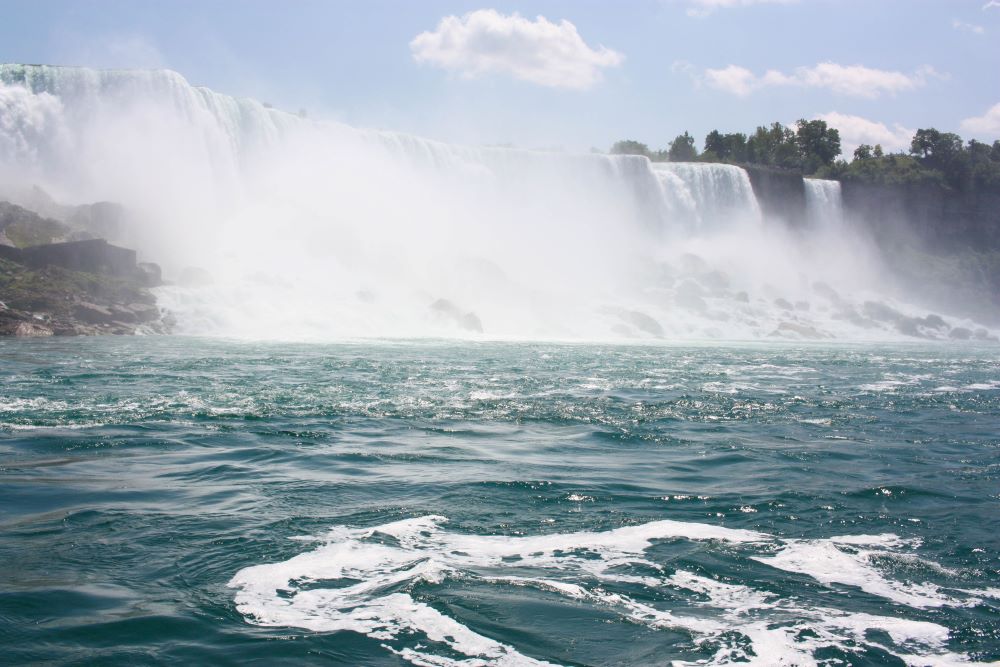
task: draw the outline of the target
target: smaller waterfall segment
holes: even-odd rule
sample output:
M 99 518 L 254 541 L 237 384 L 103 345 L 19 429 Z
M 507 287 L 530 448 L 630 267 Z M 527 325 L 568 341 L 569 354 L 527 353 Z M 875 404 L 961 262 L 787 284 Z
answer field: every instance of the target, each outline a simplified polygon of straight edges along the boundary
M 826 231 L 836 231 L 841 229 L 843 225 L 843 212 L 841 186 L 840 181 L 804 178 L 808 223 L 811 228 Z
M 653 169 L 659 180 L 667 207 L 692 231 L 711 231 L 741 224 L 759 224 L 763 218 L 747 172 L 739 166 L 723 164 L 683 163 L 653 163 Z

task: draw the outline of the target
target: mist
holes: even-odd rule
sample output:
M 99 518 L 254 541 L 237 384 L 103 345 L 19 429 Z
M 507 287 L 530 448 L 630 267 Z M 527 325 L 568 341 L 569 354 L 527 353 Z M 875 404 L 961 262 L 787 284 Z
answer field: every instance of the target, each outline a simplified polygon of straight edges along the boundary
M 802 219 L 780 220 L 763 213 L 745 170 L 730 165 L 652 164 L 643 157 L 559 153 L 450 145 L 407 135 L 353 128 L 336 122 L 303 117 L 191 86 L 178 73 L 0 65 L 0 167 L 5 199 L 26 201 L 36 186 L 61 203 L 121 202 L 131 221 L 113 241 L 137 248 L 142 259 L 159 263 L 171 284 L 157 289 L 158 302 L 175 316 L 179 333 L 260 339 L 327 340 L 360 337 L 449 337 L 580 340 L 723 339 L 895 339 L 906 336 L 945 337 L 950 327 L 979 328 L 963 314 L 935 311 L 947 324 L 939 326 L 914 290 L 890 272 L 869 238 L 841 210 L 839 183 L 806 180 L 807 213 Z

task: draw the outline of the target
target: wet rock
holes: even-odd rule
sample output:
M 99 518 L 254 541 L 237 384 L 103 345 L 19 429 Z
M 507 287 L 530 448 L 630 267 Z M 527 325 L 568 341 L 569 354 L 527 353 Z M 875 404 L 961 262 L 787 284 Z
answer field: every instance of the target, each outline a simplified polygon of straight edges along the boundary
M 864 328 L 875 328 L 879 326 L 872 320 L 862 316 L 856 311 L 854 307 L 844 304 L 832 316 L 834 319 L 847 321 L 856 326 Z
M 116 318 L 111 309 L 103 306 L 88 302 L 78 302 L 73 307 L 73 315 L 84 322 L 92 324 L 112 323 Z
M 977 328 L 973 333 L 974 338 L 979 341 L 983 341 L 998 342 L 999 339 L 995 336 L 991 335 L 985 328 Z
M 788 334 L 794 334 L 803 338 L 817 340 L 831 337 L 829 335 L 822 332 L 811 326 L 793 322 L 783 321 L 778 326 L 771 336 L 780 336 Z
M 935 314 L 929 314 L 919 321 L 923 326 L 938 329 L 946 329 L 948 326 L 944 319 L 940 316 Z
M 108 308 L 115 322 L 130 323 L 136 323 L 138 319 L 135 312 L 128 307 L 113 305 Z
M 730 283 L 730 279 L 726 274 L 718 270 L 714 270 L 703 274 L 698 277 L 700 283 L 709 289 L 715 291 L 728 289 Z
M 793 305 L 787 300 L 783 298 L 778 298 L 773 301 L 775 306 L 785 310 L 793 310 Z
M 161 267 L 158 264 L 150 262 L 141 262 L 137 264 L 137 276 L 141 285 L 145 287 L 156 287 L 163 284 Z
M 206 270 L 199 267 L 186 267 L 180 273 L 177 279 L 177 285 L 184 287 L 202 287 L 210 285 L 214 283 L 213 276 Z
M 827 284 L 823 282 L 818 281 L 813 283 L 812 288 L 816 294 L 827 299 L 832 303 L 838 305 L 842 302 L 840 295 L 831 287 Z
M 156 305 L 143 303 L 129 303 L 128 308 L 134 315 L 136 321 L 143 323 L 152 322 L 159 319 L 161 315 L 160 310 Z
M 465 330 L 477 333 L 483 333 L 483 328 L 482 323 L 478 316 L 471 312 L 464 312 L 449 300 L 445 299 L 439 299 L 430 304 L 430 309 L 435 312 L 446 317 Z
M 749 303 L 749 298 L 748 293 L 744 291 L 740 291 L 734 295 L 734 300 L 738 302 L 745 303 Z
M 460 325 L 466 330 L 478 333 L 483 333 L 483 328 L 482 323 L 478 316 L 470 312 L 463 315 L 460 321 Z
M 883 322 L 892 323 L 897 321 L 904 317 L 900 312 L 885 304 L 878 302 L 866 301 L 862 307 L 862 313 L 871 319 Z
M 679 285 L 675 292 L 674 299 L 676 304 L 681 307 L 698 312 L 704 312 L 707 308 L 707 304 L 704 299 L 704 289 L 694 281 L 686 280 Z
M 626 321 L 641 331 L 657 337 L 663 337 L 664 331 L 661 325 L 653 318 L 639 311 L 628 311 L 622 316 Z
M 690 253 L 685 253 L 680 260 L 680 268 L 683 273 L 690 274 L 701 274 L 707 272 L 708 266 L 705 260 L 698 256 Z
M 53 335 L 53 331 L 47 326 L 37 323 L 23 321 L 16 324 L 13 329 L 12 335 L 16 337 L 47 337 Z
M 929 337 L 922 328 L 924 322 L 923 318 L 910 317 L 883 303 L 868 301 L 862 305 L 862 312 L 869 318 L 876 321 L 891 324 L 898 332 L 911 337 L 925 338 Z
M 920 321 L 916 318 L 906 317 L 904 316 L 894 322 L 894 325 L 897 331 L 905 335 L 913 337 L 927 337 L 919 327 Z

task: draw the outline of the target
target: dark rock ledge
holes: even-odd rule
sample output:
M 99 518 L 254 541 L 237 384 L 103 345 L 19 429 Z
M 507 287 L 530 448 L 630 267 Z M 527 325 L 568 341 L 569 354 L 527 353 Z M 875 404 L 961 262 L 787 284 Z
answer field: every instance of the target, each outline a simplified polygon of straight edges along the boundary
M 171 317 L 156 306 L 156 298 L 149 288 L 160 285 L 160 269 L 154 264 L 137 264 L 135 251 L 113 245 L 100 238 L 14 247 L 9 234 L 0 239 L 0 336 L 18 336 L 23 337 L 112 334 L 116 335 L 169 333 L 173 323 Z M 0 233 L 13 230 L 9 223 L 14 213 L 21 224 L 20 237 L 58 224 L 19 207 L 5 204 L 0 213 Z

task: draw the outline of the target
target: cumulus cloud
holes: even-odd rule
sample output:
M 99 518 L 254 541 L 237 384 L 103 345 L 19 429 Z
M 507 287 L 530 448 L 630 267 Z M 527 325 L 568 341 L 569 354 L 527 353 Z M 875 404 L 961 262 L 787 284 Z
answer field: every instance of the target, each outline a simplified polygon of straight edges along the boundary
M 925 85 L 928 78 L 943 76 L 927 65 L 911 74 L 895 71 L 874 69 L 859 65 L 843 65 L 828 62 L 809 67 L 799 67 L 789 74 L 776 70 L 770 70 L 759 76 L 746 68 L 734 65 L 719 69 L 706 69 L 703 78 L 705 85 L 740 96 L 745 96 L 761 88 L 781 86 L 790 86 L 826 89 L 836 94 L 874 99 L 884 94 L 893 94 L 912 90 Z
M 816 119 L 823 120 L 831 127 L 837 129 L 840 134 L 843 154 L 848 156 L 852 155 L 855 148 L 862 144 L 881 145 L 886 152 L 908 149 L 915 130 L 903 126 L 897 123 L 890 127 L 883 123 L 867 119 L 859 116 L 833 112 L 817 115 Z
M 585 43 L 571 22 L 564 20 L 554 23 L 541 16 L 532 21 L 517 14 L 504 15 L 490 8 L 468 13 L 461 17 L 445 16 L 435 30 L 421 33 L 411 41 L 410 48 L 415 60 L 455 72 L 464 77 L 473 78 L 486 74 L 501 73 L 542 86 L 583 90 L 590 88 L 602 79 L 602 69 L 620 65 L 624 59 L 623 54 L 599 45 L 595 49 Z
M 695 17 L 704 17 L 709 15 L 718 9 L 738 7 L 744 7 L 753 5 L 768 4 L 794 4 L 799 0 L 687 0 L 691 6 L 687 11 L 687 15 Z
M 760 86 L 760 82 L 754 73 L 746 68 L 734 65 L 720 69 L 707 69 L 704 74 L 706 84 L 714 88 L 740 96 L 748 95 Z
M 981 116 L 968 118 L 963 120 L 960 125 L 963 132 L 976 135 L 978 137 L 1000 137 L 1000 103 L 997 103 Z
M 952 20 L 952 27 L 957 30 L 971 32 L 977 34 L 984 34 L 985 30 L 983 26 L 976 24 L 964 22 L 957 19 Z

